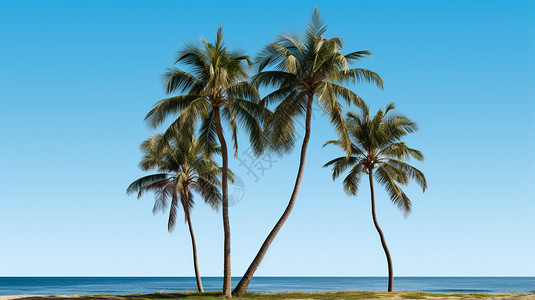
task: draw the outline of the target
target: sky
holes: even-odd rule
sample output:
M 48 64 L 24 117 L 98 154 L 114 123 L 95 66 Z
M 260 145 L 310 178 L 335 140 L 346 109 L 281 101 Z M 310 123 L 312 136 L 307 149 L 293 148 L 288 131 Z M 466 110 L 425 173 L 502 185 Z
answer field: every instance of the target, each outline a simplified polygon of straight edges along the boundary
M 285 33 L 303 34 L 315 4 L 329 27 L 326 37 L 338 36 L 344 40 L 344 52 L 371 50 L 374 56 L 357 65 L 378 72 L 385 82 L 384 91 L 367 84 L 349 86 L 375 110 L 395 101 L 397 111 L 415 120 L 421 129 L 405 141 L 425 154 L 426 161 L 415 163 L 427 176 L 429 189 L 423 194 L 414 183 L 405 188 L 413 203 L 413 213 L 405 219 L 380 187 L 376 187 L 377 215 L 391 252 L 396 276 L 535 276 L 534 67 L 533 57 L 534 1 L 223 1 L 53 1 L 0 0 L 0 276 L 80 275 L 87 276 L 193 276 L 189 233 L 180 218 L 174 233 L 168 233 L 166 214 L 151 215 L 153 200 L 150 194 L 139 200 L 125 194 L 126 186 L 144 174 L 137 166 L 141 156 L 137 145 L 150 135 L 165 128 L 149 129 L 142 119 L 155 102 L 166 97 L 161 76 L 167 67 L 172 67 L 177 50 L 203 36 L 213 41 L 217 28 L 222 24 L 229 48 L 243 49 L 253 58 L 261 48 Z M 315 110 L 304 178 L 294 211 L 277 237 L 256 274 L 262 276 L 387 276 L 386 260 L 371 218 L 369 189 L 364 180 L 358 197 L 348 197 L 323 164 L 342 153 L 334 147 L 321 148 L 325 141 L 337 137 L 321 110 Z M 258 158 L 266 170 L 247 171 L 250 164 L 230 156 L 230 166 L 244 184 L 231 186 L 230 193 L 239 200 L 230 209 L 232 240 L 232 275 L 241 277 L 289 200 L 298 167 L 298 150 L 287 156 Z M 222 276 L 223 238 L 221 213 L 213 211 L 198 198 L 192 217 L 198 246 L 200 271 L 203 276 Z M 238 159 L 248 160 L 248 140 L 240 134 Z

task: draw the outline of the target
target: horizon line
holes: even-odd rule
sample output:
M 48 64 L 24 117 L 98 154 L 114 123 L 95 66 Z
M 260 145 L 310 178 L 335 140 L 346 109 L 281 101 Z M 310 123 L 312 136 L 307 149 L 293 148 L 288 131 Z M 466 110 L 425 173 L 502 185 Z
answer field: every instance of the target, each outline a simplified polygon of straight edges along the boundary
M 0 278 L 17 277 L 23 278 L 26 277 L 54 277 L 58 278 L 65 277 L 96 278 L 118 278 L 122 277 L 141 278 L 147 277 L 148 278 L 195 278 L 195 276 L 179 276 L 151 275 L 0 275 Z M 388 278 L 388 276 L 370 275 L 259 275 L 252 277 L 262 277 L 266 278 L 279 277 L 303 277 L 318 278 L 329 277 L 338 278 L 342 277 L 349 278 Z M 535 275 L 398 275 L 397 278 L 404 277 L 478 277 L 535 277 Z M 201 278 L 223 278 L 223 276 L 201 276 Z M 241 276 L 231 276 L 234 278 L 241 278 Z

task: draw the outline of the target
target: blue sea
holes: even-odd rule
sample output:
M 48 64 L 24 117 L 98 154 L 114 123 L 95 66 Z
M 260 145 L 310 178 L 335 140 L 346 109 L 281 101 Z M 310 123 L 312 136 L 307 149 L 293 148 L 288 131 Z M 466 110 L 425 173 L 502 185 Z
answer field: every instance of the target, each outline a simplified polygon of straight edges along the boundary
M 124 294 L 166 292 L 185 292 L 196 291 L 195 278 L 191 277 L 0 277 L 0 295 L 20 295 L 24 294 L 43 295 L 66 294 Z M 492 294 L 514 292 L 529 293 L 535 290 L 535 277 L 396 277 L 394 281 L 394 291 L 421 291 L 435 293 L 487 293 Z M 364 290 L 371 291 L 384 291 L 387 286 L 387 278 L 383 277 L 255 277 L 249 287 L 249 291 L 263 293 L 301 291 L 307 292 L 324 291 Z M 203 277 L 203 284 L 206 291 L 214 291 L 221 290 L 222 278 L 218 277 Z M 233 278 L 233 284 L 237 284 L 240 278 Z

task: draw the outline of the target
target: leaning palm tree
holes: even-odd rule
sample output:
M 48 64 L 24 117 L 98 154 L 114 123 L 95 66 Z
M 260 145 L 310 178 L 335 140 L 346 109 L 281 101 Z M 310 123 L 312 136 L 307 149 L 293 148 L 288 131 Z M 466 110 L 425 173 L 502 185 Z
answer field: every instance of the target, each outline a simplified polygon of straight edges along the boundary
M 425 192 L 427 184 L 424 174 L 419 170 L 406 162 L 411 157 L 423 162 L 423 154 L 419 151 L 408 147 L 402 140 L 404 136 L 417 130 L 417 124 L 403 115 L 388 114 L 394 109 L 394 104 L 389 104 L 384 111 L 380 110 L 371 118 L 368 107 L 364 105 L 361 114 L 348 113 L 347 125 L 347 132 L 351 141 L 350 150 L 346 151 L 345 138 L 329 141 L 325 144 L 333 144 L 339 146 L 347 154 L 332 160 L 325 164 L 324 167 L 331 166 L 333 171 L 333 181 L 348 169 L 349 171 L 343 182 L 343 188 L 347 194 L 356 196 L 360 179 L 363 174 L 368 176 L 371 194 L 371 206 L 373 222 L 378 233 L 387 259 L 389 279 L 388 284 L 388 291 L 393 292 L 393 269 L 391 257 L 382 231 L 378 223 L 375 210 L 374 179 L 384 186 L 389 195 L 391 200 L 406 216 L 410 213 L 412 205 L 410 200 L 399 185 L 407 185 L 410 179 L 415 180 Z
M 144 171 L 155 170 L 160 173 L 145 176 L 133 182 L 127 189 L 127 194 L 137 193 L 138 200 L 145 192 L 152 191 L 155 195 L 155 202 L 152 213 L 165 210 L 169 206 L 168 231 L 172 232 L 175 226 L 178 207 L 181 205 L 184 213 L 185 221 L 189 228 L 192 244 L 194 268 L 198 290 L 203 293 L 203 288 L 198 265 L 196 243 L 191 220 L 190 211 L 193 207 L 194 203 L 192 191 L 197 192 L 212 208 L 217 209 L 221 199 L 221 194 L 219 190 L 220 183 L 217 177 L 221 172 L 221 168 L 213 160 L 212 153 L 219 151 L 217 147 L 211 147 L 208 152 L 206 147 L 202 147 L 198 140 L 185 136 L 176 135 L 164 145 L 160 146 L 162 142 L 162 134 L 156 134 L 141 144 L 141 149 L 144 155 L 139 167 Z
M 278 104 L 271 117 L 267 129 L 271 138 L 270 143 L 275 150 L 282 152 L 291 150 L 295 142 L 295 119 L 305 117 L 305 132 L 302 144 L 298 172 L 293 191 L 286 209 L 266 239 L 239 283 L 234 290 L 234 295 L 240 295 L 246 292 L 251 279 L 266 253 L 269 247 L 289 216 L 294 206 L 301 183 L 304 170 L 307 147 L 310 138 L 312 107 L 315 99 L 325 114 L 329 117 L 337 132 L 348 141 L 341 104 L 338 100 L 343 100 L 349 105 L 362 105 L 363 101 L 358 95 L 346 88 L 342 84 L 359 82 L 364 81 L 374 83 L 382 89 L 383 83 L 378 74 L 366 69 L 348 67 L 352 63 L 372 54 L 368 51 L 357 51 L 345 55 L 340 52 L 344 46 L 340 38 L 327 38 L 323 36 L 327 28 L 321 19 L 316 7 L 312 16 L 312 22 L 307 28 L 304 40 L 300 40 L 295 37 L 281 37 L 275 42 L 268 45 L 260 54 L 257 62 L 259 66 L 259 73 L 253 77 L 253 83 L 261 87 L 276 87 L 274 91 L 262 99 L 264 105 Z
M 269 111 L 259 104 L 260 97 L 256 88 L 246 81 L 248 75 L 246 71 L 246 64 L 251 65 L 250 59 L 240 51 L 228 50 L 223 41 L 222 28 L 218 29 L 215 43 L 209 43 L 202 37 L 202 46 L 188 44 L 179 52 L 176 62 L 184 65 L 187 70 L 175 68 L 169 69 L 165 75 L 166 81 L 166 88 L 168 93 L 179 92 L 183 94 L 159 101 L 147 115 L 146 119 L 151 127 L 155 127 L 171 116 L 178 116 L 163 136 L 164 140 L 172 136 L 174 131 L 178 130 L 184 134 L 191 134 L 195 130 L 199 130 L 199 140 L 201 144 L 210 144 L 219 141 L 222 159 L 222 210 L 224 233 L 224 269 L 223 292 L 225 297 L 231 297 L 230 227 L 228 209 L 228 154 L 227 145 L 224 135 L 224 126 L 228 126 L 234 142 L 235 154 L 238 152 L 237 131 L 238 124 L 246 130 L 251 142 L 253 151 L 258 154 L 264 150 L 263 128 L 259 121 L 269 116 Z

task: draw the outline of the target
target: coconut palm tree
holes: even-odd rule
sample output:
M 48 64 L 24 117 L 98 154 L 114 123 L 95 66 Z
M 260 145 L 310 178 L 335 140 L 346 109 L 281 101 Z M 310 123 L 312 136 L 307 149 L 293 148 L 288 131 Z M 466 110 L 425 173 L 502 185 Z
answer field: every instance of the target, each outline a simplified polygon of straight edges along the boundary
M 382 231 L 378 223 L 375 210 L 374 179 L 384 187 L 389 195 L 391 200 L 406 216 L 410 213 L 412 205 L 410 200 L 399 185 L 407 185 L 411 178 L 421 186 L 425 193 L 427 186 L 426 178 L 422 172 L 406 162 L 411 157 L 423 162 L 423 154 L 419 151 L 408 147 L 402 140 L 404 136 L 417 130 L 417 124 L 403 115 L 389 114 L 394 108 L 394 104 L 389 104 L 384 111 L 380 110 L 371 118 L 368 107 L 363 105 L 361 114 L 356 114 L 351 112 L 347 114 L 347 132 L 351 141 L 350 151 L 346 151 L 345 138 L 329 141 L 325 144 L 333 144 L 339 146 L 347 154 L 332 160 L 325 164 L 324 167 L 331 166 L 334 180 L 347 170 L 348 174 L 343 181 L 343 188 L 347 194 L 356 196 L 361 178 L 363 174 L 368 176 L 371 194 L 371 206 L 373 222 L 378 233 L 387 259 L 389 279 L 388 284 L 388 291 L 393 292 L 393 269 L 391 257 Z
M 253 77 L 253 83 L 260 87 L 275 87 L 275 91 L 263 98 L 263 104 L 267 106 L 278 103 L 269 122 L 268 132 L 271 138 L 270 143 L 275 150 L 282 152 L 289 151 L 295 143 L 295 119 L 305 117 L 305 132 L 302 144 L 298 172 L 293 191 L 286 209 L 266 239 L 239 283 L 234 290 L 234 295 L 240 295 L 246 292 L 249 283 L 275 237 L 289 216 L 294 206 L 303 176 L 307 148 L 311 132 L 311 122 L 312 108 L 314 99 L 328 117 L 338 133 L 348 141 L 340 99 L 349 105 L 362 105 L 363 101 L 359 96 L 342 85 L 347 83 L 366 82 L 374 83 L 382 89 L 383 83 L 379 75 L 369 70 L 360 68 L 349 68 L 350 64 L 372 54 L 368 51 L 357 51 L 342 55 L 343 44 L 340 38 L 325 38 L 324 34 L 327 28 L 321 19 L 317 8 L 314 9 L 311 24 L 307 26 L 306 34 L 303 40 L 289 36 L 284 36 L 269 45 L 260 53 L 257 61 L 259 68 L 259 73 Z
M 145 176 L 133 182 L 127 189 L 127 194 L 137 193 L 138 200 L 145 192 L 152 191 L 155 195 L 155 202 L 152 213 L 165 210 L 169 206 L 168 232 L 172 232 L 175 226 L 178 207 L 181 205 L 184 213 L 185 221 L 189 228 L 192 246 L 194 267 L 198 290 L 203 293 L 203 287 L 198 267 L 196 243 L 191 220 L 190 211 L 193 207 L 194 203 L 192 191 L 197 192 L 212 208 L 218 209 L 222 195 L 219 190 L 220 182 L 217 176 L 221 173 L 221 169 L 212 158 L 212 153 L 218 152 L 220 148 L 214 147 L 209 148 L 201 146 L 200 142 L 187 136 L 176 135 L 163 146 L 158 145 L 162 142 L 162 134 L 157 134 L 140 144 L 144 156 L 139 166 L 144 171 L 155 170 L 160 173 Z
M 245 67 L 252 64 L 248 56 L 240 51 L 229 50 L 224 43 L 222 28 L 217 31 L 215 43 L 209 43 L 203 37 L 201 46 L 188 44 L 179 52 L 176 63 L 181 63 L 186 69 L 171 68 L 164 76 L 166 80 L 166 88 L 168 93 L 178 92 L 182 94 L 159 101 L 147 115 L 146 119 L 151 127 L 155 127 L 171 116 L 178 116 L 171 127 L 162 135 L 164 140 L 172 136 L 174 131 L 179 130 L 183 134 L 190 133 L 198 128 L 200 144 L 210 144 L 218 141 L 221 148 L 222 166 L 222 210 L 224 233 L 224 273 L 223 292 L 225 297 L 231 297 L 230 225 L 228 211 L 228 150 L 223 128 L 227 127 L 231 132 L 236 155 L 238 150 L 237 132 L 238 124 L 245 129 L 249 136 L 253 151 L 258 154 L 264 150 L 265 142 L 263 138 L 263 129 L 260 121 L 268 116 L 270 112 L 259 104 L 260 97 L 256 88 L 245 80 L 249 77 Z

